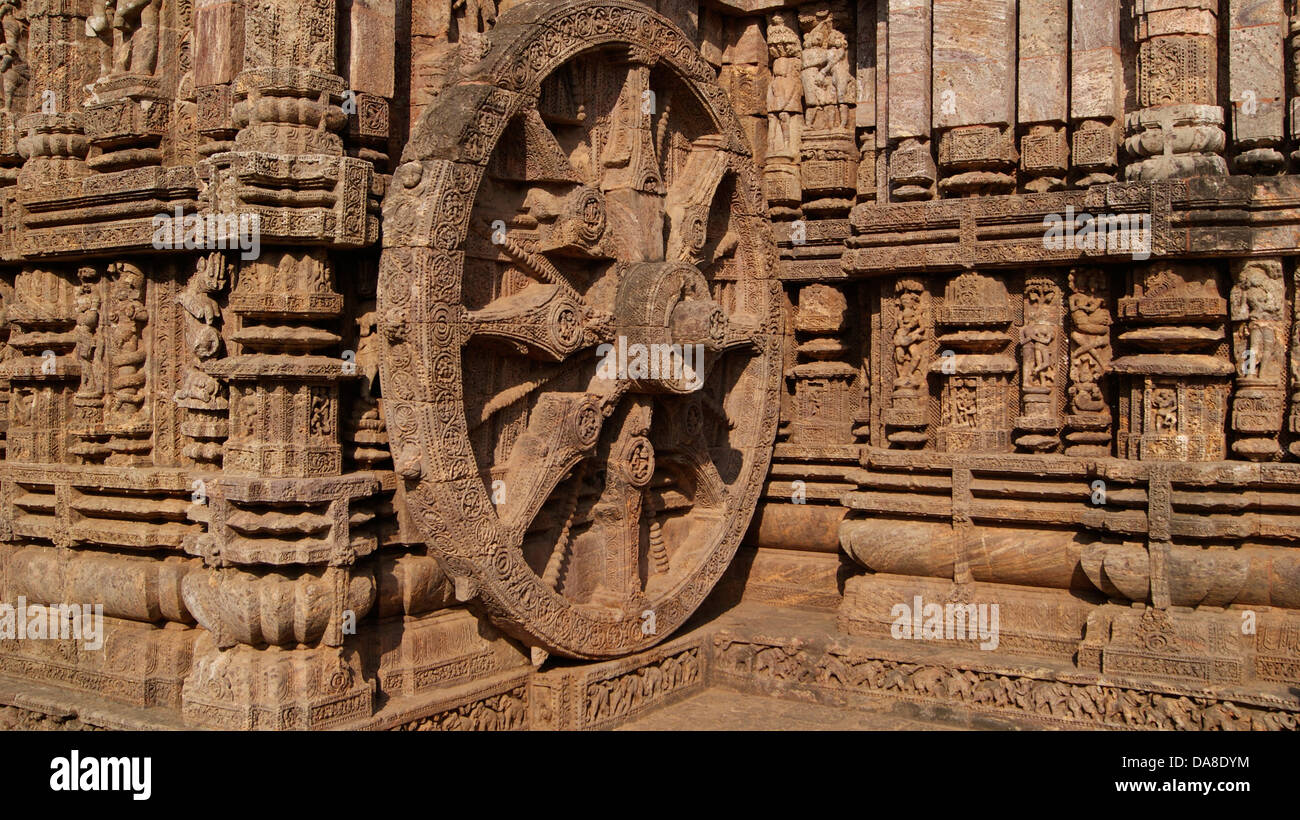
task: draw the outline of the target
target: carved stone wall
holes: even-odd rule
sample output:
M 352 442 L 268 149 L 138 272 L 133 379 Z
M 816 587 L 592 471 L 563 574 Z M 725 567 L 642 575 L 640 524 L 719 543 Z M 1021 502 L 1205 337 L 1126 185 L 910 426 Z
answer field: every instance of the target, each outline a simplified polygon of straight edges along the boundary
M 860 695 L 951 703 L 1046 722 L 1152 728 L 1293 727 L 1300 672 L 1300 230 L 1297 119 L 1300 11 L 1284 0 L 540 0 L 58 0 L 0 0 L 0 602 L 44 617 L 64 605 L 102 605 L 103 644 L 0 633 L 0 676 L 60 686 L 77 698 L 158 709 L 180 723 L 229 728 L 399 727 L 417 729 L 607 728 L 715 684 L 847 704 Z M 893 649 L 890 611 L 917 595 L 943 603 L 1002 607 L 1001 649 L 924 664 Z M 791 615 L 782 636 L 681 631 L 712 592 L 711 607 L 740 599 Z M 675 373 L 637 372 L 628 344 L 700 351 Z M 551 653 L 601 662 L 555 666 Z

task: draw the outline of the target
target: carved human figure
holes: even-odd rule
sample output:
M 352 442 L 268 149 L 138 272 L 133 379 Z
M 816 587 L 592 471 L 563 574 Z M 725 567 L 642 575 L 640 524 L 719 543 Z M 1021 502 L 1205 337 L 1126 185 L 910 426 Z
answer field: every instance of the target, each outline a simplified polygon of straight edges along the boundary
M 6 42 L 0 45 L 0 78 L 2 78 L 3 111 L 13 112 L 15 98 L 19 91 L 26 83 L 28 78 L 26 65 L 20 58 L 18 49 Z
M 904 290 L 899 297 L 900 311 L 898 325 L 893 338 L 894 350 L 894 360 L 897 366 L 897 375 L 893 385 L 895 389 L 904 388 L 919 389 L 924 383 L 924 373 L 922 369 L 923 345 L 927 337 L 921 294 L 910 290 Z
M 977 426 L 977 390 L 974 380 L 954 380 L 952 387 L 952 415 L 951 422 L 953 427 L 970 429 Z
M 184 310 L 186 315 L 186 342 L 200 363 L 217 356 L 220 351 L 221 339 L 217 326 L 221 316 L 221 310 L 214 297 L 225 288 L 227 277 L 225 259 L 219 252 L 201 258 L 185 289 L 175 299 Z M 214 402 L 220 386 L 218 381 L 198 367 L 190 365 L 173 400 L 210 404 Z
M 806 105 L 810 111 L 809 118 L 816 121 L 816 128 L 846 128 L 851 121 L 849 113 L 854 95 L 855 84 L 849 64 L 848 42 L 846 37 L 835 28 L 830 12 L 824 9 L 816 13 L 812 27 L 804 34 L 801 75 Z M 824 109 L 823 113 L 813 109 Z
M 1151 392 L 1151 399 L 1155 428 L 1158 433 L 1175 433 L 1177 429 L 1177 394 L 1175 390 L 1170 388 L 1157 388 Z
M 91 15 L 86 18 L 85 35 L 99 40 L 100 78 L 127 73 L 151 75 L 156 67 L 158 47 L 158 22 L 161 0 L 95 0 Z
M 1103 279 L 1084 273 L 1071 274 L 1069 303 L 1071 326 L 1071 386 L 1070 391 L 1072 412 L 1080 414 L 1100 414 L 1108 411 L 1102 381 L 1111 363 L 1112 353 L 1110 334 L 1112 319 L 1100 290 Z
M 1232 319 L 1238 323 L 1236 331 L 1237 353 L 1240 376 L 1273 383 L 1280 382 L 1283 370 L 1284 346 L 1279 336 L 1280 324 L 1285 314 L 1285 286 L 1281 276 L 1281 265 L 1274 267 L 1247 264 L 1241 272 L 1231 294 Z
M 804 35 L 802 55 L 802 77 L 805 101 L 810 108 L 837 104 L 834 84 L 832 80 L 834 55 L 830 45 L 830 33 L 833 29 L 828 10 L 818 10 L 812 28 Z
M 99 77 L 111 76 L 113 69 L 113 36 L 112 21 L 115 14 L 116 0 L 94 0 L 91 12 L 85 23 L 85 35 L 97 39 L 96 50 L 99 61 Z
M 771 59 L 771 78 L 767 92 L 767 107 L 769 127 L 768 155 L 797 158 L 799 150 L 799 134 L 803 104 L 803 88 L 801 80 L 800 42 L 797 33 L 785 22 L 784 14 L 772 14 L 767 33 L 768 48 Z
M 1022 329 L 1022 339 L 1026 345 L 1025 366 L 1025 384 L 1029 387 L 1053 387 L 1055 371 L 1052 353 L 1052 346 L 1056 337 L 1056 327 L 1040 323 L 1027 326 Z
M 83 267 L 78 272 L 80 283 L 75 297 L 76 319 L 76 353 L 81 366 L 81 383 L 78 395 L 89 397 L 103 396 L 103 387 L 97 354 L 99 349 L 100 299 L 96 286 L 99 274 L 94 267 Z
M 145 358 L 141 335 L 148 318 L 148 312 L 143 302 L 143 274 L 134 266 L 123 264 L 118 267 L 118 279 L 113 283 L 111 322 L 113 330 L 112 364 L 114 369 L 112 384 L 114 393 L 113 412 L 124 419 L 130 419 L 143 407 L 145 376 L 143 369 Z
M 829 80 L 835 96 L 838 116 L 834 127 L 841 128 L 849 128 L 852 122 L 852 108 L 855 97 L 856 83 L 849 65 L 848 40 L 844 34 L 832 27 L 827 38 Z
M 16 114 L 22 113 L 15 104 L 29 79 L 30 75 L 26 57 L 28 23 L 19 0 L 0 0 L 0 31 L 3 35 L 3 40 L 0 44 L 0 79 L 3 95 L 3 110 Z

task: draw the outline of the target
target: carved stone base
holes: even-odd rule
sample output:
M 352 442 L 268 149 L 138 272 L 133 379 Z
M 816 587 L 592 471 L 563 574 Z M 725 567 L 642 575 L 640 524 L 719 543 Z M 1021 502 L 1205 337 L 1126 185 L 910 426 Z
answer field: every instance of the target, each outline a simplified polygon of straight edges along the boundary
M 853 577 L 845 581 L 845 596 L 839 611 L 839 629 L 846 634 L 889 640 L 912 641 L 984 651 L 1000 656 L 1026 655 L 1068 662 L 1075 652 L 1079 636 L 1092 608 L 1085 599 L 1068 591 L 975 582 L 961 586 L 947 580 L 877 574 Z M 944 618 L 954 622 L 953 634 L 933 639 L 925 637 L 928 617 L 937 614 L 940 620 L 931 623 L 942 627 Z M 985 626 L 996 628 L 996 641 L 982 640 L 979 635 L 980 618 Z M 910 637 L 894 638 L 896 631 Z M 906 618 L 902 618 L 900 606 L 906 608 Z M 907 620 L 905 629 L 894 626 Z
M 468 681 L 477 680 L 510 670 L 527 668 L 530 662 L 527 653 L 464 609 L 452 609 L 423 615 L 388 619 L 369 631 L 367 656 L 379 658 L 378 680 L 380 689 L 389 696 L 411 696 Z
M 205 634 L 195 646 L 195 662 L 183 689 L 183 716 L 191 724 L 229 729 L 290 729 L 297 730 L 329 728 L 371 716 L 375 683 L 365 678 L 358 653 L 350 648 L 281 649 L 277 648 L 258 649 L 240 644 L 228 650 L 218 650 L 211 636 Z
M 61 687 L 137 706 L 165 706 L 174 708 L 180 706 L 182 682 L 190 667 L 192 652 L 200 631 L 177 624 L 158 626 L 104 616 L 102 623 L 102 648 L 95 649 L 85 641 L 70 639 L 0 639 L 0 672 L 29 680 L 55 684 Z M 45 611 L 44 605 L 28 604 L 31 609 Z
M 918 643 L 827 636 L 815 615 L 774 611 L 765 618 L 752 610 L 720 626 L 714 637 L 709 681 L 713 687 L 856 710 L 921 715 L 972 728 L 1056 728 L 1222 730 L 1297 729 L 1300 725 L 1300 701 L 1284 687 L 1268 686 L 1251 691 L 1188 682 L 1151 689 L 1129 680 L 1073 670 L 1069 665 L 1009 659 L 999 653 L 965 652 Z
M 1154 680 L 1184 679 L 1208 683 L 1239 684 L 1251 677 L 1248 656 L 1252 636 L 1243 634 L 1241 613 L 1218 610 L 1175 610 L 1163 611 L 1141 606 L 1127 607 L 1112 604 L 1100 608 L 1089 617 L 1087 631 L 1079 649 L 1079 668 L 1115 676 L 1149 677 Z
M 653 709 L 667 705 L 704 690 L 709 652 L 705 635 L 696 633 L 624 659 L 581 667 L 559 668 L 533 676 L 529 685 L 530 727 L 536 729 L 586 729 L 612 727 Z

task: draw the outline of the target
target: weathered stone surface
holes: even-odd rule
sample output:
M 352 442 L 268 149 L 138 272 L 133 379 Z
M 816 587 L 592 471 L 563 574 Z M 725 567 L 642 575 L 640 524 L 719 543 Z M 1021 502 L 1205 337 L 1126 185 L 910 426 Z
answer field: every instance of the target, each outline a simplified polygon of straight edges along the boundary
M 550 0 L 396 3 L 391 0 L 113 0 L 82 4 L 0 3 L 0 727 L 483 730 L 647 728 L 726 725 L 745 707 L 765 726 L 838 726 L 1007 728 L 1296 729 L 1300 705 L 1300 303 L 1300 184 L 1294 174 L 1297 23 L 1282 0 Z

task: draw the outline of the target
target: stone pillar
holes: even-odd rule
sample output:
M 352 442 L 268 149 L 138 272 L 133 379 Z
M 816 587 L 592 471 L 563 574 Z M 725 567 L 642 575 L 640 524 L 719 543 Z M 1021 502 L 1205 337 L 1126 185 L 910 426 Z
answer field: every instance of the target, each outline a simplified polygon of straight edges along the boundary
M 948 452 L 1011 452 L 1016 406 L 1014 376 L 1019 370 L 1011 346 L 1013 338 L 1009 331 L 1013 318 L 1006 286 L 1000 277 L 967 271 L 954 277 L 946 285 L 942 306 L 936 312 L 938 357 L 931 360 L 929 370 L 940 382 L 940 410 L 937 449 Z
M 1228 304 L 1220 294 L 1217 271 L 1209 264 L 1158 262 L 1143 266 L 1130 275 L 1130 295 L 1119 300 L 1119 315 L 1125 326 L 1119 337 L 1132 352 L 1112 362 L 1112 370 L 1121 376 L 1119 454 L 1122 458 L 1149 460 L 1216 461 L 1226 458 L 1226 425 L 1233 370 L 1224 329 Z
M 362 619 L 372 606 L 376 586 L 369 572 L 353 572 L 353 565 L 374 543 L 351 538 L 351 504 L 378 489 L 370 474 L 343 475 L 338 418 L 339 383 L 349 374 L 342 359 L 316 353 L 338 342 L 338 335 L 318 325 L 337 321 L 343 301 L 333 289 L 333 269 L 324 250 L 300 252 L 272 250 L 259 260 L 243 263 L 228 309 L 240 319 L 232 337 L 240 351 L 205 367 L 230 385 L 230 435 L 225 444 L 222 474 L 206 483 L 206 534 L 187 543 L 187 550 L 202 557 L 207 570 L 187 576 L 183 588 L 186 604 L 210 634 L 197 642 L 195 664 L 184 690 L 184 711 L 194 721 L 236 728 L 312 728 L 369 715 L 375 682 L 366 679 L 355 647 L 344 647 L 344 624 Z
M 1076 188 L 1115 182 L 1118 169 L 1117 136 L 1124 107 L 1119 0 L 1071 0 L 1070 117 L 1072 126 L 1071 179 Z
M 389 101 L 395 94 L 395 66 L 396 10 L 394 0 L 345 0 L 344 7 L 349 24 L 344 36 L 345 62 L 345 77 L 353 96 L 344 98 L 343 111 L 347 118 L 348 154 L 373 162 L 378 172 L 386 172 L 389 167 L 390 111 Z
M 1066 133 L 1068 115 L 1069 69 L 1069 0 L 1022 0 L 1019 10 L 1019 63 L 1017 87 L 1021 169 L 1024 175 L 1023 190 L 1030 192 L 1043 192 L 1063 189 L 1069 162 L 1069 151 Z
M 798 363 L 786 373 L 793 384 L 795 408 L 790 426 L 789 442 L 798 444 L 834 445 L 851 443 L 857 402 L 850 390 L 859 371 L 844 360 L 850 351 L 841 337 L 846 323 L 847 301 L 843 293 L 833 285 L 815 284 L 800 288 L 795 319 L 796 337 L 799 341 L 796 351 Z
M 876 169 L 878 152 L 877 143 L 879 133 L 877 108 L 878 88 L 882 73 L 878 71 L 878 42 L 877 29 L 879 22 L 873 6 L 863 6 L 856 15 L 856 65 L 855 134 L 859 151 L 859 162 L 857 172 L 857 201 L 862 202 L 875 201 L 877 197 Z
M 934 0 L 933 124 L 939 140 L 940 191 L 945 195 L 964 196 L 1011 193 L 1015 187 L 1016 150 L 1013 126 L 1016 120 L 1016 3 L 1012 0 Z
M 1300 161 L 1300 4 L 1290 3 L 1288 6 L 1287 27 L 1288 51 L 1289 58 L 1286 64 L 1290 92 L 1288 100 L 1289 118 L 1289 134 L 1292 150 L 1291 159 Z
M 1250 174 L 1277 173 L 1283 169 L 1286 160 L 1280 149 L 1285 137 L 1286 103 L 1284 61 L 1284 41 L 1287 26 L 1281 0 L 1229 0 L 1229 47 L 1228 64 L 1230 97 L 1232 105 L 1233 169 Z
M 82 107 L 87 84 L 95 79 L 86 30 L 87 21 L 83 4 L 72 0 L 52 0 L 41 8 L 29 10 L 27 55 L 30 59 L 28 113 L 19 120 L 16 149 L 25 161 L 18 176 L 19 186 L 26 189 L 36 189 L 53 182 L 86 176 L 91 172 L 85 162 L 89 146 L 84 129 L 85 120 Z M 16 20 L 6 16 L 6 36 Z
M 237 131 L 232 114 L 232 82 L 243 66 L 244 38 L 244 5 L 238 0 L 196 0 L 194 12 L 196 48 L 194 56 L 194 81 L 197 111 L 197 130 L 203 140 L 197 149 L 202 156 L 232 150 L 234 137 Z
M 931 46 L 932 40 L 930 0 L 888 0 L 889 8 L 888 102 L 889 182 L 892 202 L 934 199 L 937 174 L 931 143 Z
M 1217 105 L 1218 54 L 1217 45 L 1219 0 L 1135 0 L 1138 52 L 1137 97 L 1141 109 L 1126 116 L 1126 150 L 1135 161 L 1126 168 L 1126 178 L 1131 181 L 1227 174 L 1227 165 L 1222 155 L 1225 145 L 1223 109 Z
M 229 84 L 230 121 L 207 120 L 208 209 L 258 231 L 261 252 L 241 255 L 227 310 L 236 319 L 225 328 L 230 355 L 204 358 L 198 369 L 229 386 L 228 421 L 220 474 L 205 481 L 205 501 L 193 515 L 207 525 L 203 535 L 187 540 L 186 550 L 203 558 L 205 569 L 187 576 L 183 588 L 186 603 L 208 633 L 196 643 L 194 665 L 183 689 L 183 711 L 194 722 L 233 728 L 321 728 L 370 714 L 375 683 L 365 677 L 355 645 L 345 645 L 344 627 L 366 616 L 375 596 L 375 581 L 368 571 L 353 570 L 357 560 L 374 549 L 374 540 L 352 537 L 352 505 L 379 489 L 371 473 L 342 474 L 338 385 L 356 376 L 355 359 L 344 359 L 339 349 L 343 301 L 336 289 L 335 251 L 373 243 L 378 228 L 369 208 L 370 179 L 383 152 L 362 140 L 356 157 L 346 156 L 342 135 L 352 105 L 365 104 L 337 72 L 335 27 L 339 9 L 332 3 L 306 5 L 275 0 L 251 16 L 221 5 L 206 6 L 199 19 L 220 30 L 211 45 L 243 43 L 238 65 L 204 49 L 198 57 L 200 84 L 219 100 Z M 216 292 L 223 278 L 211 270 L 193 284 L 192 295 Z M 351 6 L 354 18 L 374 12 L 382 29 L 383 8 Z M 355 50 L 349 71 L 364 65 L 367 56 Z M 383 72 L 367 81 L 384 91 Z
M 1233 453 L 1252 461 L 1277 460 L 1283 453 L 1278 438 L 1283 426 L 1286 404 L 1288 334 L 1290 321 L 1282 258 L 1261 258 L 1235 261 L 1231 265 L 1233 285 L 1230 295 L 1230 318 L 1232 322 L 1232 344 L 1236 370 L 1236 384 L 1232 406 Z

